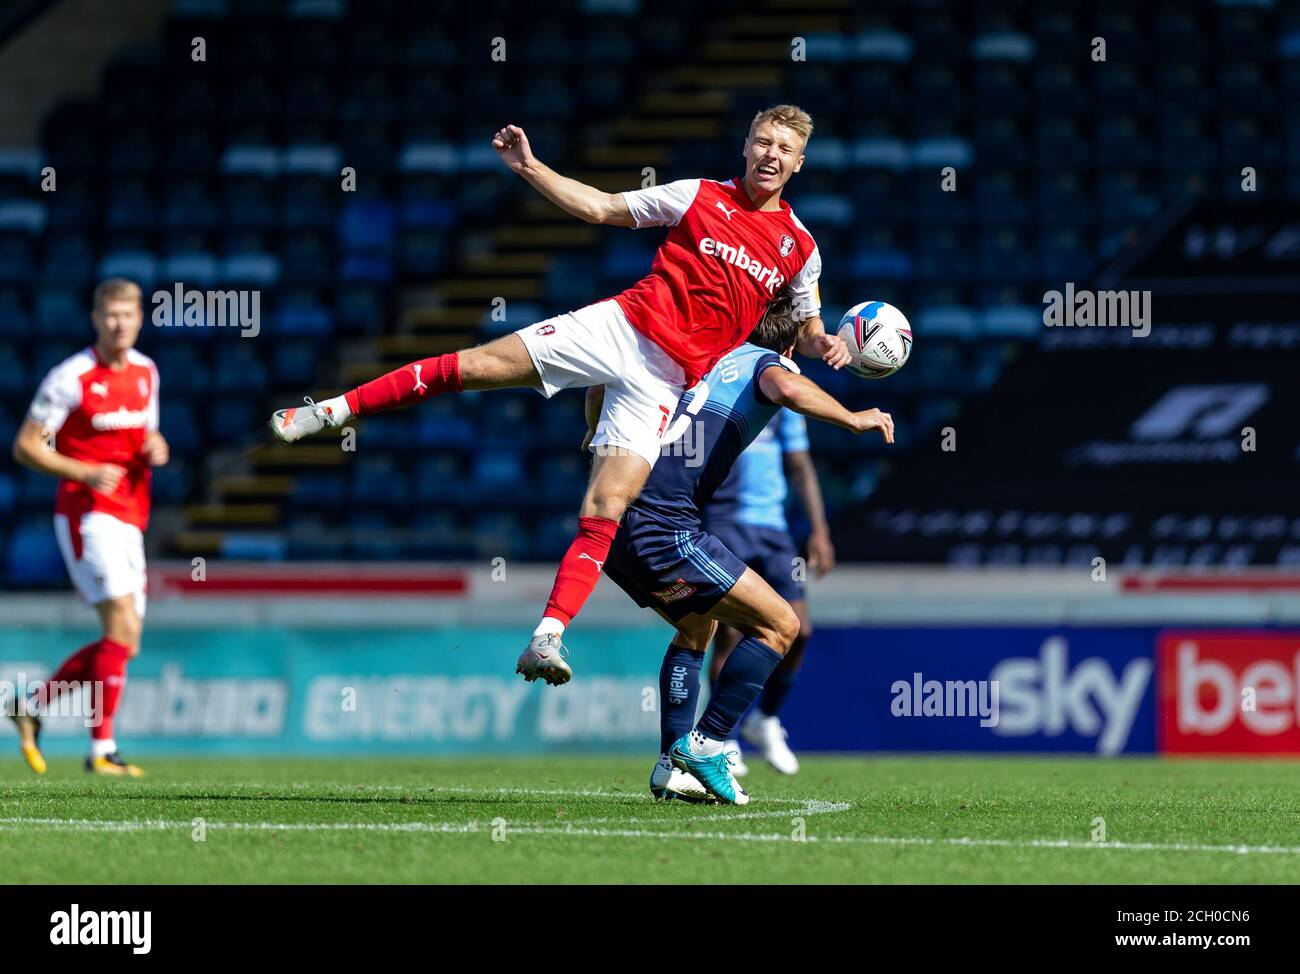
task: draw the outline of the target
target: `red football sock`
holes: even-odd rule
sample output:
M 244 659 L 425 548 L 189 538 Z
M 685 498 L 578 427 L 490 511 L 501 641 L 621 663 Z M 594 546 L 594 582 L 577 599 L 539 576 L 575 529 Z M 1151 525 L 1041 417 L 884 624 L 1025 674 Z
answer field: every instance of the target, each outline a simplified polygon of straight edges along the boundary
M 599 517 L 579 517 L 579 532 L 560 563 L 553 589 L 546 606 L 544 617 L 556 618 L 566 627 L 579 612 L 598 582 L 602 568 L 618 528 L 618 521 Z
M 119 705 L 126 677 L 126 669 L 130 654 L 127 646 L 112 640 L 105 639 L 100 642 L 100 650 L 93 656 L 90 679 L 101 684 L 100 706 L 93 716 L 98 718 L 91 729 L 92 739 L 101 740 L 113 738 L 113 720 Z
M 42 685 L 37 688 L 31 699 L 35 707 L 42 710 L 65 690 L 73 689 L 83 681 L 90 678 L 91 662 L 101 646 L 102 640 L 97 640 L 78 650 L 62 662 L 56 672 Z
M 407 406 L 446 392 L 461 392 L 462 388 L 459 366 L 459 352 L 454 352 L 414 362 L 379 377 L 345 393 L 346 402 L 354 415 L 364 415 Z

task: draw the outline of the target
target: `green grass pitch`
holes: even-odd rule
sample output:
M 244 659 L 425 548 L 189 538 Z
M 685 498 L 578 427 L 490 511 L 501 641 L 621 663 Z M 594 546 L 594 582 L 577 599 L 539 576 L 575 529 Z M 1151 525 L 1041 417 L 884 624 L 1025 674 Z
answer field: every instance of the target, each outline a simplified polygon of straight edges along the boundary
M 748 883 L 1294 883 L 1300 868 L 1300 763 L 1133 759 L 944 757 L 809 757 L 795 779 L 757 766 L 747 781 L 755 800 L 744 808 L 652 802 L 647 791 L 648 761 L 627 758 L 393 759 L 162 759 L 143 762 L 150 776 L 142 780 L 91 779 L 71 760 L 54 760 L 45 779 L 36 779 L 13 754 L 0 764 L 0 849 L 9 883 L 430 883 L 451 882 Z M 1098 817 L 1105 820 L 1105 843 L 1092 840 Z

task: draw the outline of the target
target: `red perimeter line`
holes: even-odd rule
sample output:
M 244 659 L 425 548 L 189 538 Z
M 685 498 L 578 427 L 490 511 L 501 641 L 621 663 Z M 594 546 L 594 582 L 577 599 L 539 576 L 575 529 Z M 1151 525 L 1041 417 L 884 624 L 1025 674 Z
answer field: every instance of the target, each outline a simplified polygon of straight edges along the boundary
M 1180 575 L 1157 578 L 1144 578 L 1136 576 L 1125 577 L 1121 584 L 1123 591 L 1155 591 L 1178 592 L 1213 591 L 1261 592 L 1272 591 L 1300 591 L 1300 575 L 1248 576 L 1213 576 Z

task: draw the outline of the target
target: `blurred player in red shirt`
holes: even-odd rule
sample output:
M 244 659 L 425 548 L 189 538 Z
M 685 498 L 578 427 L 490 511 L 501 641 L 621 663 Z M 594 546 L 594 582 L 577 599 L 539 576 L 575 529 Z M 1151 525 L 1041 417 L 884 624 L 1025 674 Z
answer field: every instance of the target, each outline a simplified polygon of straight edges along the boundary
M 150 512 L 151 468 L 168 463 L 169 447 L 159 432 L 158 373 L 153 360 L 133 349 L 144 321 L 140 286 L 125 279 L 110 279 L 97 287 L 91 316 L 97 341 L 53 368 L 41 383 L 28 415 L 13 444 L 13 456 L 21 465 L 59 478 L 54 515 L 55 532 L 70 576 L 81 597 L 99 612 L 103 636 L 69 656 L 47 682 L 32 689 L 26 700 L 15 702 L 14 722 L 18 725 L 23 755 L 34 771 L 44 774 L 45 762 L 39 748 L 40 717 L 60 695 L 91 685 L 91 748 L 85 767 L 93 773 L 139 777 L 143 772 L 120 759 L 113 736 L 113 720 L 121 698 L 128 660 L 139 652 L 145 610 L 146 570 L 143 535 Z

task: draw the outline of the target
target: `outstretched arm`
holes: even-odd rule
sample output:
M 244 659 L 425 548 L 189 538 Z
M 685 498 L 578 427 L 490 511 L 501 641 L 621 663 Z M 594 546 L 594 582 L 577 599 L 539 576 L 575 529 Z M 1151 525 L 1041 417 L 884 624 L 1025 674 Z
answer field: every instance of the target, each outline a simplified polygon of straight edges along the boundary
M 784 467 L 787 479 L 799 497 L 810 524 L 808 547 L 809 565 L 820 578 L 834 566 L 835 554 L 816 470 L 811 454 L 808 450 L 798 450 L 783 454 Z
M 856 412 L 849 410 L 809 379 L 780 367 L 774 366 L 764 369 L 759 378 L 759 385 L 763 393 L 771 402 L 787 407 L 806 416 L 836 425 L 856 433 L 879 430 L 887 443 L 893 443 L 893 421 L 890 415 L 875 408 Z
M 606 193 L 592 186 L 561 175 L 533 156 L 525 131 L 518 126 L 509 125 L 497 131 L 492 140 L 492 145 L 508 168 L 518 174 L 550 201 L 568 213 L 589 223 L 634 227 L 635 222 L 622 195 L 617 193 Z

